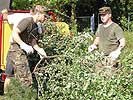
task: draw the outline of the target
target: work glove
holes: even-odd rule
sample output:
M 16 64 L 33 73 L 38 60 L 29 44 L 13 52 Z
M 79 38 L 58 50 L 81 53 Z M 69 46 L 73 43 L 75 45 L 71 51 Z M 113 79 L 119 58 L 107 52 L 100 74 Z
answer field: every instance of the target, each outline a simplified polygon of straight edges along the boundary
M 33 50 L 32 46 L 28 45 L 25 43 L 24 43 L 20 45 L 20 48 L 24 50 L 24 52 L 25 50 L 27 54 L 33 53 L 34 52 L 34 48 Z
M 92 52 L 93 50 L 97 49 L 97 46 L 94 44 L 90 45 L 88 48 L 88 52 Z
M 41 60 L 43 57 L 47 57 L 47 55 L 43 48 L 41 48 L 37 51 L 40 56 Z
M 121 53 L 121 51 L 117 49 L 118 50 L 112 51 L 109 55 L 109 56 L 112 60 L 116 60 L 119 56 Z

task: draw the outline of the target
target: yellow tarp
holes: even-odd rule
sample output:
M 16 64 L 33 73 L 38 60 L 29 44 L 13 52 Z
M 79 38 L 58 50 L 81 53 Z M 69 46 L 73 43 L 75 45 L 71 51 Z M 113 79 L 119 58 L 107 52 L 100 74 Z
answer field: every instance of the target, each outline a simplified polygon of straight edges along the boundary
M 8 50 L 10 45 L 9 41 L 12 28 L 12 26 L 8 24 L 8 22 L 7 21 L 3 21 L 2 26 L 2 46 L 1 51 L 2 49 L 1 53 L 2 51 L 1 56 L 1 66 L 2 64 L 1 69 L 4 70 L 5 70 L 6 64 L 6 58 Z

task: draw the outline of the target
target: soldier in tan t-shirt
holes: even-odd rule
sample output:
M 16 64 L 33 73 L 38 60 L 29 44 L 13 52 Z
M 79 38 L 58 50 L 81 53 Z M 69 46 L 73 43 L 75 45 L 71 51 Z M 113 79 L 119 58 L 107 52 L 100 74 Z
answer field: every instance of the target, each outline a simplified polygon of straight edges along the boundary
M 112 18 L 111 8 L 109 7 L 103 7 L 99 9 L 99 14 L 102 22 L 103 23 L 98 25 L 98 28 L 96 32 L 96 37 L 93 43 L 93 44 L 88 47 L 88 52 L 90 52 L 94 50 L 98 47 L 100 52 L 104 54 L 106 56 L 110 58 L 112 62 L 115 62 L 121 53 L 122 48 L 125 46 L 125 39 L 123 33 L 123 31 L 119 25 L 114 22 L 113 23 L 111 16 Z
M 30 69 L 29 70 L 29 65 L 27 56 L 35 51 L 41 56 L 39 57 L 45 57 L 47 56 L 43 48 L 40 48 L 37 43 L 38 39 L 38 29 L 37 24 L 38 22 L 42 22 L 42 19 L 44 19 L 44 15 L 45 13 L 43 7 L 43 5 L 40 10 L 36 9 L 35 10 L 33 14 L 31 16 L 24 18 L 20 21 L 18 23 L 13 29 L 12 32 L 12 41 L 10 41 L 10 47 L 8 51 L 7 58 L 6 70 L 5 71 L 7 76 L 4 85 L 4 92 L 5 94 L 10 81 L 10 76 L 11 78 L 12 74 L 16 76 L 14 77 L 21 82 L 24 85 L 28 87 L 30 86 L 31 87 L 33 83 L 32 79 L 32 75 Z M 12 72 L 13 70 L 13 74 Z

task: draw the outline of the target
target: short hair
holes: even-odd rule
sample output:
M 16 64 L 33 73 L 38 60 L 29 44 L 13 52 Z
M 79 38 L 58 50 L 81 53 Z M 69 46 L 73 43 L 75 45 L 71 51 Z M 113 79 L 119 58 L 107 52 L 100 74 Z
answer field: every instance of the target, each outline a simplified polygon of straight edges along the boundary
M 34 14 L 38 13 L 42 13 L 43 14 L 44 13 L 45 15 L 45 8 L 47 8 L 41 5 L 37 5 L 31 10 Z

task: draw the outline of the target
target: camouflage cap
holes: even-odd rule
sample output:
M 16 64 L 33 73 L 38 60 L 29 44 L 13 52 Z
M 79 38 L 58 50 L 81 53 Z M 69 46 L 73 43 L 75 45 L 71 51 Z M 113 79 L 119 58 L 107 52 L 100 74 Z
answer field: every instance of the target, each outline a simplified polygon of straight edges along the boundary
M 109 7 L 101 7 L 103 8 L 99 8 L 99 14 L 107 14 L 107 13 L 111 14 L 111 8 Z

